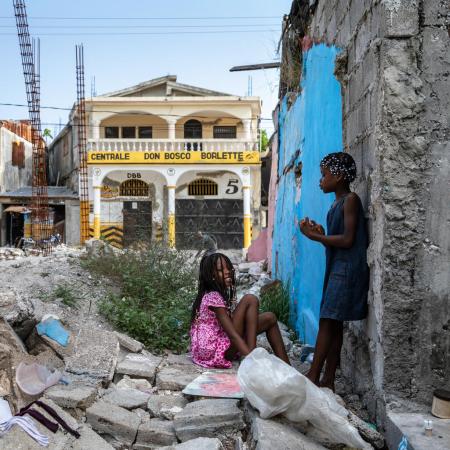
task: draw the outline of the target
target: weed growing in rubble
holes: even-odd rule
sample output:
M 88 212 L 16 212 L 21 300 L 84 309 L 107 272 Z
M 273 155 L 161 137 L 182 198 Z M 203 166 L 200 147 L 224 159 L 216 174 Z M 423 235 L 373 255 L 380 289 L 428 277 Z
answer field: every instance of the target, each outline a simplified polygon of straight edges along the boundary
M 290 302 L 288 288 L 281 283 L 276 283 L 263 292 L 260 299 L 260 306 L 261 312 L 273 312 L 277 316 L 278 320 L 287 325 L 291 324 L 290 315 L 290 310 L 289 306 Z
M 119 294 L 111 294 L 100 302 L 100 310 L 117 328 L 143 343 L 151 352 L 160 353 L 166 350 L 177 352 L 183 352 L 187 350 L 189 334 L 191 305 L 196 293 L 196 277 L 194 268 L 188 264 L 186 256 L 181 252 L 169 249 L 161 244 L 153 244 L 150 248 L 135 251 L 129 250 L 104 256 L 90 257 L 84 261 L 84 266 L 92 272 L 109 278 L 116 282 L 120 290 Z
M 53 300 L 60 299 L 61 303 L 67 306 L 72 307 L 77 307 L 77 299 L 74 294 L 70 286 L 65 284 L 63 284 L 56 287 L 52 293 L 51 296 Z

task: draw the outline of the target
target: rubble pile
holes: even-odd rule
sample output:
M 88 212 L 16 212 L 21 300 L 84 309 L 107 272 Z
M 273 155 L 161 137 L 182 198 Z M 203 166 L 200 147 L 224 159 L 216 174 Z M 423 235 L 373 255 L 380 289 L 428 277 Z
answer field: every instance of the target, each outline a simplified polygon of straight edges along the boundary
M 312 441 L 294 424 L 282 419 L 263 420 L 246 400 L 198 397 L 182 394 L 182 390 L 205 370 L 193 364 L 188 354 L 155 355 L 148 352 L 140 342 L 113 330 L 103 322 L 96 309 L 96 302 L 106 291 L 105 280 L 92 280 L 79 264 L 80 251 L 64 249 L 47 258 L 33 257 L 21 259 L 15 273 L 9 260 L 2 263 L 3 284 L 9 284 L 8 294 L 0 295 L 0 311 L 3 317 L 0 321 L 0 395 L 9 401 L 13 414 L 37 398 L 54 410 L 79 437 L 60 427 L 55 434 L 36 421 L 37 430 L 49 438 L 49 449 L 123 449 L 232 450 L 315 449 L 331 448 L 324 442 Z M 59 370 L 62 375 L 61 381 L 35 396 L 25 395 L 17 385 L 14 372 L 20 362 L 41 364 L 52 371 Z M 37 290 L 48 288 L 48 281 L 72 283 L 80 297 L 76 310 L 57 301 L 47 302 L 36 294 Z M 262 287 L 272 281 L 264 272 L 262 263 L 250 264 L 239 264 L 238 279 L 245 290 L 258 295 Z M 37 449 L 41 446 L 19 427 L 14 426 L 0 438 L 0 448 L 5 449 Z M 63 346 L 47 335 L 39 333 L 36 326 L 49 318 L 56 318 L 70 335 L 67 345 Z M 357 417 L 354 421 L 362 435 L 376 448 L 382 448 L 384 438 Z M 300 344 L 291 342 L 291 336 L 286 327 L 281 327 L 292 361 L 299 360 Z M 50 420 L 54 420 L 38 403 L 34 408 Z M 17 284 L 17 269 L 21 269 L 21 282 Z M 236 364 L 230 372 L 238 371 Z

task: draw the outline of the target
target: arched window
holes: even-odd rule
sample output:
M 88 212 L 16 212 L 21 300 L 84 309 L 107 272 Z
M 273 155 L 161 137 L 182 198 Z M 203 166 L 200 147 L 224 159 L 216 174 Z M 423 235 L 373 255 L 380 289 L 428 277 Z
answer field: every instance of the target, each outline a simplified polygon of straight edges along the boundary
M 198 139 L 202 139 L 202 125 L 200 121 L 192 119 L 185 122 L 184 127 L 184 138 L 187 140 L 192 140 L 194 141 Z M 186 150 L 201 151 L 202 149 L 202 144 L 196 142 L 192 143 L 187 141 L 186 146 Z
M 201 139 L 202 137 L 202 125 L 200 121 L 193 119 L 192 119 L 185 122 L 184 127 L 184 138 L 187 139 Z
M 204 178 L 200 178 L 191 182 L 188 186 L 188 195 L 197 196 L 218 195 L 218 187 L 217 183 L 211 180 Z
M 149 195 L 149 185 L 142 180 L 134 179 L 130 179 L 120 184 L 120 196 L 146 197 L 150 196 Z

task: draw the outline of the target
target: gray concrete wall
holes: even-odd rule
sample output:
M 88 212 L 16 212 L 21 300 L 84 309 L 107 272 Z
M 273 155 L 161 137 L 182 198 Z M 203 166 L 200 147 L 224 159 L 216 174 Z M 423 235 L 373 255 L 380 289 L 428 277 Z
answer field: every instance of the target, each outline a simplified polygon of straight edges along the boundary
M 72 126 L 66 126 L 50 145 L 48 150 L 49 160 L 49 184 L 51 185 L 66 186 L 75 192 L 78 192 L 79 187 L 78 182 L 78 169 L 77 136 L 73 131 Z
M 370 311 L 368 321 L 348 326 L 343 354 L 342 369 L 350 387 L 363 398 L 371 413 L 383 422 L 386 403 L 406 399 L 430 404 L 432 388 L 450 386 L 450 318 L 449 314 L 450 266 L 450 196 L 449 157 L 450 47 L 446 19 L 448 0 L 319 0 L 308 32 L 314 40 L 335 44 L 344 50 L 336 66 L 336 73 L 342 84 L 344 145 L 356 160 L 360 175 L 354 187 L 361 196 L 368 212 L 371 241 L 369 259 L 371 268 Z
M 80 245 L 80 206 L 78 200 L 66 200 L 65 203 L 65 237 L 64 235 L 65 243 L 69 246 L 76 246 Z

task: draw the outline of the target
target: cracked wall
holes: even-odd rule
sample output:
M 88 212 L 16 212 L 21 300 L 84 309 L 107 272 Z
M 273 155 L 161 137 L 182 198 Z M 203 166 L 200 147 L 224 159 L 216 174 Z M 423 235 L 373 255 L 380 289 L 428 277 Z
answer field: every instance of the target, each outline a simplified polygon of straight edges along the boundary
M 341 368 L 346 385 L 363 400 L 372 418 L 383 424 L 387 407 L 402 407 L 405 401 L 430 405 L 434 388 L 450 388 L 450 207 L 449 141 L 450 129 L 450 78 L 449 0 L 300 0 L 297 11 L 301 25 L 295 32 L 295 19 L 284 21 L 292 26 L 284 37 L 305 50 L 320 43 L 342 50 L 335 59 L 335 75 L 339 81 L 342 95 L 342 146 L 356 159 L 359 175 L 353 187 L 362 198 L 369 223 L 370 243 L 368 254 L 371 276 L 368 320 L 347 325 Z M 278 121 L 279 129 L 278 173 L 272 172 L 278 183 L 271 188 L 272 208 L 275 200 L 277 211 L 274 224 L 272 262 L 273 273 L 280 273 L 280 250 L 284 244 L 285 252 L 281 278 L 290 280 L 288 274 L 301 273 L 298 231 L 293 224 L 304 213 L 299 208 L 301 196 L 315 182 L 303 176 L 300 184 L 292 171 L 283 172 L 298 147 L 300 151 L 296 158 L 301 162 L 305 120 L 295 113 L 304 93 L 287 94 L 281 103 L 282 119 Z M 298 136 L 286 143 L 286 130 L 297 128 Z M 289 227 L 283 224 L 291 220 Z M 294 304 L 296 292 L 292 292 Z
M 449 130 L 450 100 L 450 51 L 448 25 L 449 0 L 435 0 L 402 2 L 397 0 L 321 0 L 316 3 L 309 29 L 312 39 L 339 46 L 344 51 L 338 61 L 336 73 L 341 82 L 343 97 L 343 144 L 356 160 L 360 174 L 354 188 L 361 196 L 368 212 L 371 241 L 369 259 L 371 268 L 370 313 L 367 321 L 350 325 L 347 330 L 342 365 L 343 373 L 355 392 L 362 396 L 372 415 L 383 421 L 386 404 L 398 404 L 404 399 L 430 404 L 433 388 L 450 386 L 450 319 L 449 315 L 450 263 L 449 235 L 450 225 Z

